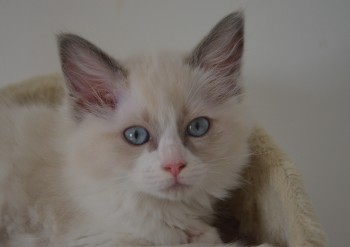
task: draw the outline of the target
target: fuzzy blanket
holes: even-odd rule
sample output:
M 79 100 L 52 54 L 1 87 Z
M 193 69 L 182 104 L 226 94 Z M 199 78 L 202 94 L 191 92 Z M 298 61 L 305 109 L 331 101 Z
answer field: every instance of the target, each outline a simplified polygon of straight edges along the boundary
M 250 146 L 253 154 L 248 167 L 243 174 L 243 187 L 232 192 L 232 196 L 228 199 L 219 203 L 216 208 L 217 216 L 215 225 L 220 231 L 222 239 L 226 242 L 239 239 L 251 244 L 267 242 L 276 246 L 305 247 L 317 247 L 326 246 L 324 235 L 316 219 L 308 197 L 305 192 L 301 178 L 294 165 L 262 128 L 257 128 L 250 139 Z M 1 97 L 23 104 L 42 103 L 54 106 L 59 103 L 63 95 L 62 79 L 58 74 L 30 79 L 4 88 L 0 91 Z

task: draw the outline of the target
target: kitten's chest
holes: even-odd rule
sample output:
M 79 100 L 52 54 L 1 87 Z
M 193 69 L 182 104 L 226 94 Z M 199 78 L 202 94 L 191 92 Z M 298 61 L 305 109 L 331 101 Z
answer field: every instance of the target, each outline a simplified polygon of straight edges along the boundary
M 146 245 L 157 245 L 182 244 L 189 243 L 191 235 L 196 232 L 203 231 L 209 226 L 200 219 L 205 215 L 203 209 L 192 208 L 181 204 L 174 204 L 164 205 L 151 202 L 142 201 L 137 203 L 120 206 L 118 210 L 107 212 L 107 210 L 93 216 L 91 214 L 86 225 L 90 229 L 86 229 L 83 238 L 80 237 L 80 241 L 85 238 L 87 242 L 98 242 L 102 245 L 108 239 L 119 244 Z M 211 214 L 208 209 L 207 214 Z

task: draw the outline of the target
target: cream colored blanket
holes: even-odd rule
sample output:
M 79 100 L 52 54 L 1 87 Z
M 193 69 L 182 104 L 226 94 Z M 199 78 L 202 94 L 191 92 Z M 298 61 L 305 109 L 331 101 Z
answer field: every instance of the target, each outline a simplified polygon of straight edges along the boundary
M 272 140 L 263 129 L 257 128 L 251 137 L 250 144 L 253 155 L 248 168 L 243 173 L 243 187 L 233 192 L 231 198 L 217 205 L 217 218 L 216 225 L 220 230 L 223 239 L 227 241 L 242 239 L 251 243 L 258 243 L 267 242 L 279 246 L 301 247 L 326 246 L 325 238 L 314 214 L 309 199 L 304 190 L 302 180 L 294 165 Z M 0 95 L 22 104 L 43 103 L 41 104 L 57 105 L 64 94 L 60 76 L 55 75 L 33 78 L 7 87 L 0 90 Z

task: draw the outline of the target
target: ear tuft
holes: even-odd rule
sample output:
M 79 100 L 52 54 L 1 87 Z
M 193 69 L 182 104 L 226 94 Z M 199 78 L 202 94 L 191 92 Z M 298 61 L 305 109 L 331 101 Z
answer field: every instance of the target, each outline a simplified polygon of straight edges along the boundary
M 73 109 L 78 113 L 89 112 L 94 113 L 103 108 L 115 108 L 117 103 L 118 91 L 123 87 L 126 82 L 127 72 L 116 61 L 94 45 L 86 40 L 74 34 L 60 34 L 57 37 L 62 69 L 69 92 L 72 98 Z

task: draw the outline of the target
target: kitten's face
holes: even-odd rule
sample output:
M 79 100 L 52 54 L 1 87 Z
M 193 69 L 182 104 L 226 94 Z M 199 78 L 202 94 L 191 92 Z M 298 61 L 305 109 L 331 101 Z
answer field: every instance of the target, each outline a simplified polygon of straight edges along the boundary
M 245 141 L 250 127 L 239 103 L 234 97 L 223 104 L 217 104 L 208 101 L 207 96 L 200 85 L 207 79 L 201 70 L 194 70 L 184 63 L 181 57 L 171 54 L 158 57 L 139 59 L 129 64 L 129 87 L 123 91 L 120 97 L 118 110 L 113 111 L 108 119 L 91 116 L 83 120 L 79 127 L 79 134 L 73 138 L 79 141 L 75 145 L 76 164 L 81 164 L 82 171 L 87 173 L 97 180 L 105 180 L 116 181 L 116 189 L 121 182 L 128 184 L 129 188 L 164 198 L 180 199 L 200 191 L 206 191 L 214 194 L 220 192 L 223 186 L 226 186 L 225 177 L 233 178 L 234 174 L 238 172 L 243 164 L 242 160 L 246 154 L 246 145 Z M 125 130 L 135 126 L 144 128 L 149 133 L 149 140 L 140 145 L 131 144 L 125 136 Z M 188 133 L 188 128 L 192 121 L 204 116 L 209 122 L 209 129 L 201 136 L 195 137 L 192 132 Z M 180 163 L 185 165 L 175 177 L 166 167 Z
M 235 60 L 225 53 L 221 62 L 217 58 L 210 60 L 215 51 L 204 42 L 197 49 L 192 56 L 186 58 L 177 54 L 162 54 L 157 56 L 139 57 L 123 62 L 123 70 L 117 66 L 112 69 L 108 68 L 114 60 L 109 60 L 104 66 L 98 67 L 105 59 L 99 50 L 91 50 L 97 53 L 96 58 L 87 58 L 83 49 L 90 48 L 89 43 L 82 47 L 75 48 L 74 58 L 70 58 L 67 62 L 63 61 L 63 68 L 72 91 L 78 95 L 74 97 L 73 108 L 80 113 L 77 131 L 72 137 L 69 157 L 72 163 L 98 187 L 104 183 L 117 189 L 127 187 L 129 191 L 139 192 L 158 197 L 176 200 L 184 200 L 204 193 L 217 197 L 222 197 L 225 190 L 237 184 L 237 178 L 247 154 L 247 140 L 250 130 L 250 125 L 238 96 L 239 86 L 237 82 L 239 50 L 231 52 Z M 231 34 L 236 47 L 228 43 L 226 49 L 237 49 L 237 43 L 242 41 Z M 82 69 L 91 71 L 88 76 L 79 77 Z M 88 80 L 88 89 L 79 89 Z M 225 70 L 228 62 L 232 63 L 228 70 Z M 67 74 L 73 67 L 75 72 L 71 74 Z M 209 71 L 205 66 L 213 66 Z M 235 30 L 237 36 L 237 26 Z

